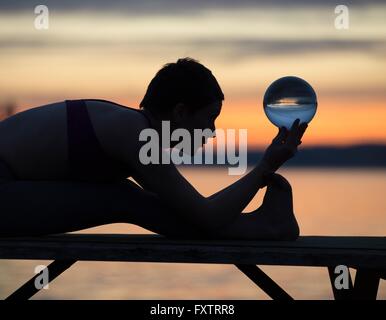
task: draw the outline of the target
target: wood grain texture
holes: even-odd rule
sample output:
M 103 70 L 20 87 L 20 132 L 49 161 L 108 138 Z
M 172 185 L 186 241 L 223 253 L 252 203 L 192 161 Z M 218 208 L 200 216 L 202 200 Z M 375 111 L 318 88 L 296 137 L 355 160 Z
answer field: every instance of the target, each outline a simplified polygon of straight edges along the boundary
M 101 261 L 162 262 L 179 263 L 205 263 L 238 264 L 278 265 L 297 266 L 334 266 L 342 264 L 355 268 L 362 268 L 386 270 L 386 237 L 334 237 L 304 236 L 295 241 L 247 241 L 170 239 L 160 235 L 152 234 L 145 235 L 125 234 L 62 234 L 42 237 L 30 237 L 0 238 L 0 259 L 60 260 Z

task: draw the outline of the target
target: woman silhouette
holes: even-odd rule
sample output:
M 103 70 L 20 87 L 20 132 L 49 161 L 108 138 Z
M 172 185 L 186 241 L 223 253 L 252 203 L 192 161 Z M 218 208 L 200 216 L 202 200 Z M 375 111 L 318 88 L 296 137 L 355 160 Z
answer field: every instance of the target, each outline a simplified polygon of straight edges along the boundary
M 209 69 L 191 58 L 185 58 L 164 66 L 153 78 L 140 105 L 141 109 L 129 108 L 109 101 L 94 99 L 68 100 L 34 108 L 18 113 L 0 122 L 0 236 L 39 235 L 68 232 L 110 223 L 123 222 L 135 224 L 154 232 L 170 237 L 240 239 L 296 239 L 300 232 L 293 211 L 291 186 L 284 178 L 274 172 L 286 161 L 295 155 L 307 126 L 295 121 L 291 129 L 281 128 L 259 163 L 250 171 L 233 184 L 209 197 L 204 197 L 179 173 L 174 164 L 142 164 L 137 155 L 143 143 L 138 138 L 141 131 L 153 127 L 161 136 L 161 120 L 170 120 L 171 130 L 183 128 L 193 133 L 194 128 L 215 130 L 215 120 L 220 112 L 224 96 L 219 85 Z M 243 211 L 259 189 L 268 186 L 262 205 L 256 210 L 247 214 Z M 126 178 L 131 176 L 139 185 L 132 182 Z

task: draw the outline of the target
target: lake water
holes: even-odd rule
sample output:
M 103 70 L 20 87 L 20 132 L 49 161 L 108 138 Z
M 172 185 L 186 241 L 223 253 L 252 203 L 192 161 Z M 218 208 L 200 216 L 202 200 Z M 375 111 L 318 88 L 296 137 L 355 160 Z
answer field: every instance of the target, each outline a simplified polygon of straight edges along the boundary
M 141 263 L 105 262 L 78 262 L 50 285 L 49 289 L 36 294 L 33 299 L 267 299 L 269 298 L 233 265 Z M 295 212 L 299 223 L 302 235 L 363 235 L 386 236 L 386 170 L 340 169 L 284 169 L 279 172 L 289 180 L 293 188 Z M 326 268 L 263 266 L 263 270 L 296 299 L 333 299 L 332 293 Z M 48 264 L 48 261 L 28 261 L 2 260 L 0 264 L 0 298 L 4 298 L 33 275 L 34 267 L 39 264 Z M 233 182 L 237 177 L 227 175 L 227 169 L 184 169 L 183 173 L 202 194 L 209 195 Z M 86 230 L 85 232 L 128 233 L 150 233 L 140 227 L 132 225 L 114 224 Z M 254 209 L 260 205 L 264 194 L 263 188 L 247 208 Z M 381 280 L 377 299 L 386 299 L 386 282 Z
M 273 124 L 279 127 L 284 126 L 288 129 L 290 129 L 294 121 L 298 118 L 302 124 L 304 122 L 309 123 L 312 119 L 316 112 L 316 104 L 296 104 L 292 105 L 280 104 L 268 104 L 264 109 L 267 116 Z

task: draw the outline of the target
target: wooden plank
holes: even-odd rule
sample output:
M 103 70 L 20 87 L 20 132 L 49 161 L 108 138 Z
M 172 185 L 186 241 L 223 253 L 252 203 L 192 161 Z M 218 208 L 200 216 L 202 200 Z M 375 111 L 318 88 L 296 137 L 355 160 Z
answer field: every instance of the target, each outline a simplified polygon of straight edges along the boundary
M 46 241 L 50 242 L 54 240 L 58 242 L 78 241 L 83 242 L 94 242 L 98 243 L 102 242 L 121 243 L 158 243 L 180 245 L 192 244 L 201 245 L 244 246 L 273 247 L 278 247 L 289 248 L 293 247 L 300 248 L 333 248 L 376 249 L 386 250 L 386 237 L 346 236 L 301 236 L 295 241 L 273 241 L 239 240 L 217 240 L 211 239 L 207 240 L 187 239 L 175 239 L 169 238 L 156 234 L 95 234 L 73 233 L 62 234 L 40 237 L 0 237 L 0 242 L 9 240 L 14 241 L 34 241 L 38 240 L 42 242 Z
M 386 237 L 302 237 L 297 241 L 290 242 L 284 241 L 250 241 L 169 239 L 159 235 L 126 235 L 86 234 L 66 234 L 62 235 L 39 237 L 5 238 L 0 239 L 0 259 L 64 260 L 105 261 L 171 262 L 180 263 L 208 263 L 276 265 L 309 266 L 334 266 L 340 264 L 344 264 L 350 267 L 386 270 Z

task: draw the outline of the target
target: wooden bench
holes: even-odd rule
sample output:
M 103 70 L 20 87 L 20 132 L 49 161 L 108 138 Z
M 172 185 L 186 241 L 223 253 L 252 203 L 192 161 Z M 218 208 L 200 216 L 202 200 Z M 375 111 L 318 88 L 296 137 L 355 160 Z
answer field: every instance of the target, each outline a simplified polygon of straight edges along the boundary
M 293 299 L 256 265 L 304 266 L 328 267 L 333 292 L 335 299 L 376 299 L 380 279 L 386 277 L 386 237 L 332 237 L 304 236 L 293 242 L 281 241 L 242 241 L 220 240 L 176 240 L 153 234 L 140 235 L 130 234 L 64 234 L 40 237 L 0 238 L 0 259 L 55 260 L 48 267 L 50 282 L 54 279 L 77 261 L 111 261 L 134 262 L 195 263 L 222 264 L 233 264 L 273 299 Z M 335 289 L 334 282 L 336 275 L 334 271 L 336 265 L 344 265 L 357 270 L 354 284 L 350 277 L 350 289 Z M 13 293 L 6 299 L 28 299 L 39 290 L 35 288 L 34 281 L 38 274 Z

